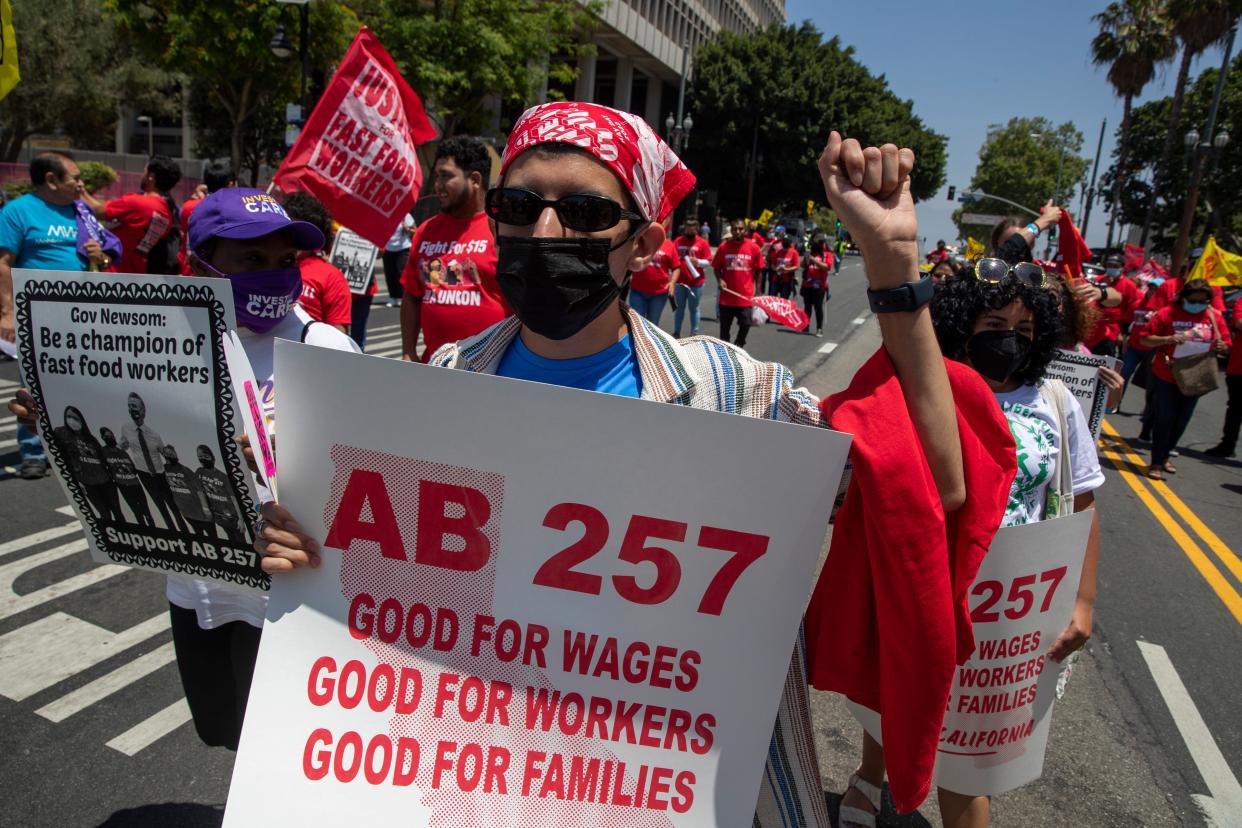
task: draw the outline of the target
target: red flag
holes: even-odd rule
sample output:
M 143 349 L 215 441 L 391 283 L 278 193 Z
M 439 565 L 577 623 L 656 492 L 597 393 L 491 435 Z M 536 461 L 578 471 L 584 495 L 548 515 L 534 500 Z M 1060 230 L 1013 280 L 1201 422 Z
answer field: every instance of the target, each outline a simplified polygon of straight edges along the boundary
M 762 309 L 769 318 L 779 323 L 798 331 L 806 330 L 810 321 L 808 315 L 790 300 L 774 296 L 758 295 L 753 298 L 753 304 Z
M 1143 265 L 1143 259 L 1146 248 L 1126 243 L 1124 250 L 1125 254 L 1124 269 L 1128 274 L 1140 269 Z
M 1058 226 L 1059 254 L 1062 260 L 1068 267 L 1070 272 L 1077 278 L 1082 278 L 1082 263 L 1092 258 L 1092 252 L 1073 223 L 1069 213 L 1063 209 L 1061 215 Z
M 273 181 L 283 190 L 307 190 L 322 201 L 338 221 L 378 246 L 383 246 L 404 214 L 414 206 L 423 181 L 415 147 L 436 136 L 418 96 L 407 84 L 392 59 L 371 31 L 363 26 L 358 33 Z

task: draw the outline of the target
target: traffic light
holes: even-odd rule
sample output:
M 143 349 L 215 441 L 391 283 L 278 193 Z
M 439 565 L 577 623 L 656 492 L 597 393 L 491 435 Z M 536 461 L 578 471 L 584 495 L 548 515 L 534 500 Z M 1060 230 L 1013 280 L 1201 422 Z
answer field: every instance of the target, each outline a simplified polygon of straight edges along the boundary
M 948 188 L 948 200 L 953 201 L 955 197 L 956 187 L 951 184 Z

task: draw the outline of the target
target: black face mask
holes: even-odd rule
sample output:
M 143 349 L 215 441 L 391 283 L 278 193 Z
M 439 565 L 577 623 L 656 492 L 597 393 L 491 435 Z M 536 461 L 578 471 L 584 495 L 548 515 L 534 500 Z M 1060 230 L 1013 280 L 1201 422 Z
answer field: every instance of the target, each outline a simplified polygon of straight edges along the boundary
M 973 367 L 984 377 L 999 383 L 1006 380 L 1026 363 L 1033 343 L 1031 338 L 1015 331 L 1003 331 L 987 330 L 974 334 L 967 343 L 967 351 Z
M 618 296 L 621 289 L 610 272 L 608 258 L 613 249 L 608 238 L 548 237 L 516 237 L 503 235 L 498 238 L 497 279 L 501 292 L 523 324 L 539 335 L 555 340 L 564 340 L 578 333 L 601 314 Z

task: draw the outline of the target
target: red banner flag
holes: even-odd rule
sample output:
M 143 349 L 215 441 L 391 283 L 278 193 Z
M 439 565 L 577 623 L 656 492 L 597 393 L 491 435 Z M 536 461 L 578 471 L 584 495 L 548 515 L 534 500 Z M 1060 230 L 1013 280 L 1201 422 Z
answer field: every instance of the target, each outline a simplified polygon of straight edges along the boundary
M 358 33 L 296 141 L 273 180 L 284 191 L 305 190 L 319 198 L 338 221 L 378 246 L 383 246 L 404 214 L 414 206 L 423 181 L 415 147 L 437 135 L 427 118 L 423 104 L 399 72 L 393 60 L 371 31 L 363 26 Z
M 1082 263 L 1092 258 L 1093 254 L 1090 248 L 1083 239 L 1077 228 L 1073 223 L 1068 211 L 1062 210 L 1058 228 L 1058 242 L 1060 258 L 1069 269 L 1070 273 L 1076 278 L 1082 278 Z
M 767 317 L 796 331 L 803 331 L 808 327 L 810 321 L 808 315 L 790 300 L 774 296 L 756 295 L 753 299 L 754 305 L 764 311 Z
M 1139 270 L 1143 265 L 1143 259 L 1146 248 L 1126 243 L 1124 249 L 1124 270 L 1129 273 Z

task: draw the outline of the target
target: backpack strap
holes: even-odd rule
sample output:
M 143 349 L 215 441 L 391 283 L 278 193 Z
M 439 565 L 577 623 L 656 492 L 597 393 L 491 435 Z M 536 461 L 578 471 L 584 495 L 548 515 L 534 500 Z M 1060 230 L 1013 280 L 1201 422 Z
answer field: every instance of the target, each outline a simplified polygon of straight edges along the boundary
M 1071 514 L 1073 510 L 1073 474 L 1070 445 L 1068 418 L 1066 410 L 1068 390 L 1060 380 L 1046 379 L 1039 385 L 1039 392 L 1055 413 L 1060 441 L 1060 447 L 1053 476 L 1049 484 L 1045 505 L 1044 519 L 1048 519 Z
M 313 325 L 320 324 L 315 320 L 310 320 L 302 328 L 300 336 L 300 342 L 305 343 L 310 329 Z

